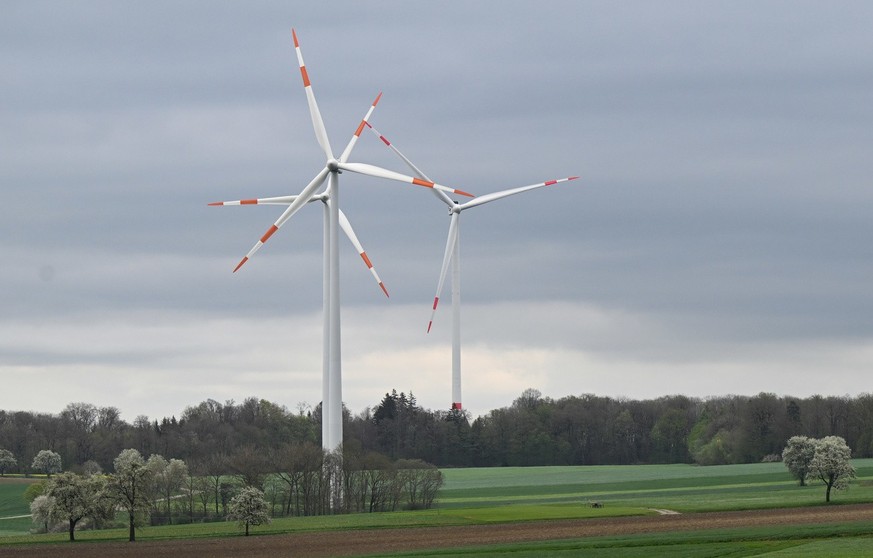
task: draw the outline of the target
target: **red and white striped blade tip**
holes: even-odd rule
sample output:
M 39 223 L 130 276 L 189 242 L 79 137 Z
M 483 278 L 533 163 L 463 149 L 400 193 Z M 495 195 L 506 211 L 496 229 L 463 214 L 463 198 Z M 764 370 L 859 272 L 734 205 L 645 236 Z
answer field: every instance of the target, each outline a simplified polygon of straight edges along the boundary
M 453 193 L 464 196 L 473 198 L 475 197 L 473 194 L 457 189 L 447 187 L 440 185 L 439 186 L 433 182 L 418 178 L 414 177 L 412 181 L 413 184 L 430 188 L 435 188 L 443 190 L 449 190 Z
M 259 204 L 259 199 L 245 199 L 243 200 L 212 202 L 207 205 L 209 206 L 222 206 L 231 205 L 229 206 L 238 205 L 255 205 Z
M 238 264 L 233 271 L 233 273 L 235 273 L 247 262 L 249 258 L 248 257 L 244 257 Z

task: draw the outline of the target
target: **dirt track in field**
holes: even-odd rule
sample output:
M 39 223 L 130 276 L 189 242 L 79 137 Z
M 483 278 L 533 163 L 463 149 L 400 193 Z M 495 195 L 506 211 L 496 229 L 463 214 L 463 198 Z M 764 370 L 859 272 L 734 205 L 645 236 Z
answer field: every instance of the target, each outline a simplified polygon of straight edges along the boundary
M 363 530 L 204 539 L 199 540 L 143 541 L 132 543 L 78 543 L 0 547 L 0 556 L 53 558 L 58 557 L 89 557 L 93 556 L 179 558 L 192 556 L 205 557 L 238 556 L 262 558 L 282 556 L 310 557 L 359 556 L 371 554 L 504 543 L 567 539 L 606 535 L 624 535 L 661 532 L 777 525 L 792 525 L 862 521 L 873 521 L 873 504 L 746 511 L 581 520 L 541 521 L 525 523 L 451 527 Z

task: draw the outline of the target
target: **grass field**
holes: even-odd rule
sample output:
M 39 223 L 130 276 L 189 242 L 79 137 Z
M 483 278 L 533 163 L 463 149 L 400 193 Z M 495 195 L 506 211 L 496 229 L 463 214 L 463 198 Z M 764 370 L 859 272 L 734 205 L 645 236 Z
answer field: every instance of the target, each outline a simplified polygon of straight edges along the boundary
M 30 512 L 28 504 L 22 498 L 22 494 L 31 481 L 13 477 L 0 478 L 0 537 L 20 534 L 29 530 L 31 522 L 29 518 L 1 519 L 29 514 Z
M 256 534 L 405 527 L 474 525 L 542 520 L 616 517 L 654 513 L 652 508 L 691 512 L 810 506 L 824 504 L 824 487 L 819 484 L 800 488 L 781 463 L 702 467 L 687 465 L 465 469 L 444 469 L 445 483 L 439 499 L 439 509 L 425 511 L 275 519 L 271 525 L 254 528 Z M 873 556 L 873 525 L 831 525 L 819 527 L 790 527 L 615 537 L 597 537 L 583 540 L 548 543 L 529 543 L 440 552 L 413 553 L 409 556 L 440 556 L 466 554 L 481 556 L 569 556 L 583 552 L 587 556 L 652 556 L 670 548 L 670 556 Z M 234 523 L 212 523 L 181 526 L 149 527 L 138 530 L 139 540 L 234 536 L 240 532 Z M 847 491 L 835 492 L 831 497 L 836 505 L 853 502 L 873 502 L 873 459 L 853 460 L 859 477 Z M 29 519 L 0 519 L 0 550 L 3 545 L 66 540 L 67 534 L 28 535 Z M 0 518 L 28 513 L 27 504 L 20 499 L 26 485 L 0 478 Z M 126 540 L 126 529 L 76 533 L 79 540 Z M 588 503 L 599 501 L 603 508 L 592 508 Z
M 824 502 L 824 489 L 820 483 L 801 488 L 790 477 L 781 462 L 703 467 L 685 464 L 624 466 L 507 468 L 497 469 L 449 469 L 443 471 L 446 481 L 439 500 L 441 507 L 445 509 L 529 503 L 564 503 L 597 501 L 609 506 L 669 509 L 684 512 L 717 511 L 817 505 Z M 859 476 L 848 491 L 834 493 L 834 502 L 873 502 L 873 459 L 852 460 Z

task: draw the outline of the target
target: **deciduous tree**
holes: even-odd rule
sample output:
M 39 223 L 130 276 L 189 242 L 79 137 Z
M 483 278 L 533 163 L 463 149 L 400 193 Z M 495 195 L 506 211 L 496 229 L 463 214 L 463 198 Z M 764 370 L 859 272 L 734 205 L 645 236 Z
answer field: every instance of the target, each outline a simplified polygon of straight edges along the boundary
M 793 436 L 788 440 L 787 444 L 782 453 L 783 462 L 793 476 L 799 480 L 801 486 L 805 485 L 806 478 L 810 470 L 810 465 L 815 453 L 815 440 L 809 438 L 805 436 Z
M 70 542 L 75 540 L 75 529 L 78 523 L 86 517 L 91 517 L 98 523 L 107 512 L 106 506 L 101 505 L 106 496 L 106 482 L 102 477 L 94 476 L 86 478 L 74 473 L 66 472 L 58 475 L 47 485 L 46 494 L 53 502 L 53 510 L 51 515 L 67 522 Z M 109 511 L 114 511 L 110 506 Z
M 816 441 L 814 456 L 810 464 L 809 477 L 822 480 L 826 486 L 826 502 L 830 502 L 831 489 L 848 489 L 848 481 L 855 478 L 855 470 L 850 463 L 851 451 L 843 438 L 838 436 L 828 436 Z
M 17 461 L 13 453 L 9 450 L 0 448 L 0 476 L 5 476 L 6 472 L 12 469 L 17 465 Z
M 62 469 L 61 456 L 56 452 L 49 450 L 42 450 L 34 457 L 31 468 L 44 472 L 49 479 L 53 473 L 59 473 Z
M 268 511 L 268 506 L 263 492 L 252 486 L 247 486 L 242 488 L 238 494 L 232 498 L 229 507 L 228 519 L 237 521 L 239 525 L 245 527 L 245 535 L 249 536 L 249 526 L 253 525 L 257 526 L 271 521 Z
M 129 541 L 135 541 L 135 521 L 137 513 L 147 513 L 149 508 L 148 488 L 151 482 L 151 472 L 141 454 L 136 449 L 127 449 L 122 451 L 114 461 L 115 472 L 110 477 L 110 486 L 118 497 L 121 507 L 127 511 L 129 519 Z
M 55 502 L 53 498 L 44 494 L 40 494 L 34 498 L 30 505 L 31 517 L 33 522 L 39 524 L 44 532 L 48 532 L 51 524 L 55 523 L 57 519 L 54 512 L 55 508 Z

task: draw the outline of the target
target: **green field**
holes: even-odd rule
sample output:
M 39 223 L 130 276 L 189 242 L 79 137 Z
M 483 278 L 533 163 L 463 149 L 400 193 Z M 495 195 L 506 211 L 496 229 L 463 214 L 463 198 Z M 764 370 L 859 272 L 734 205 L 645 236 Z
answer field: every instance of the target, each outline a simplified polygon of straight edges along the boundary
M 496 506 L 526 503 L 565 503 L 597 501 L 610 506 L 669 509 L 684 512 L 718 511 L 815 505 L 825 502 L 823 485 L 798 486 L 780 462 L 705 467 L 683 464 L 661 465 L 572 467 L 546 467 L 491 469 L 449 469 L 443 471 L 446 479 L 439 501 L 442 508 L 481 506 Z M 873 459 L 852 460 L 859 476 L 848 491 L 835 493 L 833 501 L 845 503 L 873 502 Z
M 31 523 L 30 518 L 21 518 L 16 516 L 30 514 L 29 505 L 22 499 L 22 495 L 29 483 L 22 479 L 6 477 L 0 479 L 0 538 L 10 535 L 18 535 L 29 530 Z M 15 519 L 3 519 L 3 518 L 15 517 Z
M 438 510 L 275 519 L 271 525 L 254 528 L 256 534 L 327 530 L 483 524 L 541 520 L 652 514 L 654 508 L 675 510 L 681 513 L 822 505 L 824 501 L 824 487 L 818 484 L 800 488 L 780 463 L 704 467 L 684 465 L 444 469 L 445 485 L 440 494 Z M 670 556 L 800 556 L 873 556 L 873 525 L 784 527 L 780 528 L 628 536 L 617 538 L 599 537 L 576 541 L 520 544 L 510 546 L 409 554 L 415 556 L 474 554 L 478 556 L 570 556 L 584 551 L 585 556 L 650 556 L 671 547 Z M 210 523 L 181 526 L 147 527 L 137 531 L 138 540 L 230 536 L 238 535 L 239 529 L 233 523 Z M 873 459 L 853 460 L 858 476 L 848 490 L 832 494 L 834 504 L 873 502 Z M 0 549 L 3 545 L 66 540 L 67 534 L 26 535 L 31 523 L 26 519 L 0 519 Z M 28 513 L 27 504 L 20 499 L 26 484 L 0 479 L 0 518 Z M 79 540 L 126 540 L 126 529 L 76 533 Z M 592 501 L 601 503 L 603 508 L 591 508 Z

